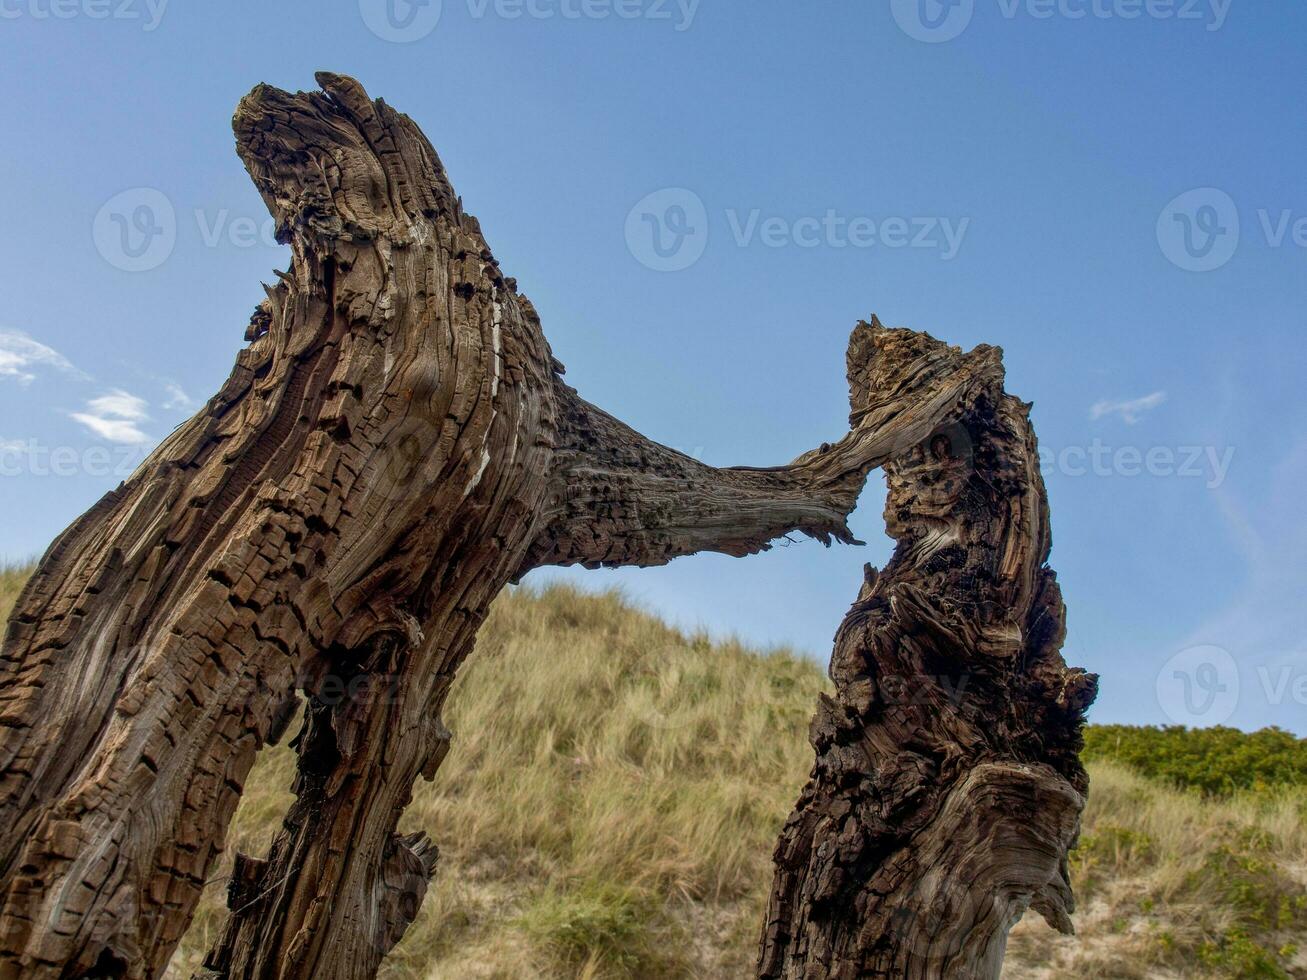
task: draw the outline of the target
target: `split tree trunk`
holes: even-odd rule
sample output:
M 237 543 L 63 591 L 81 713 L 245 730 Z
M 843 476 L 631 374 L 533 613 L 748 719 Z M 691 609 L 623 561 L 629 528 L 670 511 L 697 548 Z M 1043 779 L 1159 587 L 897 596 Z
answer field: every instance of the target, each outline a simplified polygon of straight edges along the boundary
M 262 85 L 243 100 L 234 118 L 238 150 L 293 252 L 293 264 L 256 313 L 229 382 L 128 480 L 68 529 L 45 555 L 11 616 L 0 654 L 0 980 L 159 976 L 188 924 L 258 750 L 281 735 L 305 694 L 295 802 L 268 857 L 238 859 L 227 930 L 207 960 L 205 977 L 340 980 L 370 977 L 415 915 L 436 861 L 432 844 L 395 833 L 416 776 L 433 777 L 450 743 L 439 710 L 493 598 L 507 582 L 542 564 L 653 565 L 702 550 L 749 555 L 791 530 L 851 542 L 846 522 L 869 471 L 926 439 L 994 385 L 996 357 L 916 343 L 916 335 L 860 323 L 850 340 L 851 432 L 784 467 L 713 469 L 649 441 L 584 401 L 563 383 L 532 306 L 501 273 L 474 219 L 463 212 L 433 149 L 415 125 L 343 76 L 319 74 L 321 93 L 291 94 Z
M 867 568 L 866 582 L 837 634 L 831 668 L 836 695 L 821 697 L 811 732 L 817 762 L 776 847 L 774 880 L 760 952 L 759 977 L 789 980 L 862 977 L 994 980 L 999 976 L 1008 931 L 1031 906 L 1059 931 L 1071 932 L 1072 899 L 1066 857 L 1077 836 L 1088 781 L 1078 759 L 1084 711 L 1094 698 L 1097 678 L 1062 662 L 1065 613 L 1055 574 L 1045 565 L 1050 549 L 1049 514 L 1026 404 L 1004 393 L 997 377 L 968 404 L 961 419 L 887 465 L 889 492 L 885 514 L 897 550 L 883 573 Z M 937 343 L 919 335 L 908 341 L 930 351 Z

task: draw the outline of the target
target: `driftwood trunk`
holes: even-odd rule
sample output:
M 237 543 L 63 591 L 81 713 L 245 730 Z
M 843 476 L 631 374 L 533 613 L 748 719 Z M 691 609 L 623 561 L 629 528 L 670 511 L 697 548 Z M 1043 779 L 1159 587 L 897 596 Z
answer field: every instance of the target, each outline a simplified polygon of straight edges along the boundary
M 868 567 L 862 590 L 838 632 L 830 670 L 836 694 L 822 697 L 810 731 L 817 762 L 776 847 L 774 880 L 760 952 L 759 977 L 792 980 L 826 978 L 998 978 L 1009 929 L 1033 906 L 1053 927 L 1068 933 L 1073 905 L 1066 856 L 1077 835 L 1088 780 L 1078 760 L 1084 711 L 1096 695 L 1096 677 L 1066 667 L 1059 652 L 1065 633 L 1064 607 L 1054 573 L 1045 565 L 1050 549 L 1049 514 L 1026 404 L 1005 393 L 997 371 L 957 421 L 885 466 L 890 490 L 884 515 L 898 548 L 883 573 Z M 933 357 L 940 345 L 916 335 L 904 340 Z
M 464 212 L 433 149 L 412 121 L 368 96 L 353 79 L 321 73 L 321 92 L 292 94 L 261 85 L 242 101 L 233 119 L 238 151 L 293 251 L 293 263 L 255 313 L 228 383 L 130 478 L 62 534 L 41 561 L 6 626 L 0 665 L 0 980 L 158 977 L 188 924 L 256 755 L 300 714 L 296 800 L 268 856 L 237 859 L 226 932 L 207 958 L 205 977 L 335 980 L 370 977 L 415 915 L 437 860 L 432 843 L 395 832 L 417 776 L 433 777 L 450 744 L 440 708 L 492 600 L 504 585 L 541 564 L 653 565 L 702 550 L 747 556 L 789 531 L 852 542 L 846 522 L 868 473 L 955 421 L 993 385 L 998 361 L 986 350 L 966 355 L 908 333 L 860 323 L 850 339 L 851 432 L 783 467 L 715 469 L 652 442 L 584 401 L 562 381 L 532 306 L 498 267 L 475 220 Z M 956 773 L 940 767 L 941 790 Z

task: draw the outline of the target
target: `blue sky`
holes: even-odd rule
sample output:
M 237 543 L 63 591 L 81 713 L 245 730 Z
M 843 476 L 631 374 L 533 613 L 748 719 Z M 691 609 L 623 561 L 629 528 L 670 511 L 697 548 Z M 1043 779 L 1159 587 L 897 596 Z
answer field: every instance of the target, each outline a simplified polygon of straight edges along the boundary
M 1307 239 L 1305 5 L 1274 0 L 718 0 L 367 0 L 198 3 L 194 0 L 0 0 L 0 102 L 3 302 L 0 330 L 0 555 L 34 555 L 222 383 L 265 281 L 288 256 L 264 234 L 266 212 L 231 148 L 230 112 L 255 82 L 310 88 L 317 68 L 349 73 L 423 125 L 503 265 L 540 309 L 552 345 L 582 393 L 651 436 L 715 464 L 783 462 L 844 430 L 843 352 L 850 326 L 868 313 L 969 346 L 985 341 L 1005 347 L 1010 390 L 1032 401 L 1054 513 L 1054 559 L 1069 602 L 1068 660 L 1104 675 L 1095 721 L 1277 724 L 1307 732 L 1306 562 L 1307 402 L 1303 394 Z M 677 622 L 827 656 L 834 628 L 856 592 L 861 564 L 887 559 L 878 477 L 852 522 L 866 549 L 797 543 L 744 562 L 708 555 L 641 572 L 549 572 L 593 586 L 618 585 Z

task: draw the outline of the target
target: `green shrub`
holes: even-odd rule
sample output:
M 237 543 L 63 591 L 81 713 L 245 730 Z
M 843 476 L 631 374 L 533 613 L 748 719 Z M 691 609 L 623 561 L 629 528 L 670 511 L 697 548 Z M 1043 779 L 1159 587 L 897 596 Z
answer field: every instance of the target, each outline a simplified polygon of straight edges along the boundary
M 1300 934 L 1307 926 L 1307 891 L 1279 864 L 1277 841 L 1262 828 L 1242 828 L 1208 853 L 1201 869 L 1193 874 L 1187 884 L 1193 892 L 1214 891 L 1231 922 L 1214 937 L 1205 939 L 1194 952 L 1197 961 L 1214 974 L 1246 980 L 1289 980 L 1286 968 L 1297 953 L 1296 945 L 1282 943 L 1284 934 Z
M 1256 942 L 1242 929 L 1234 928 L 1227 931 L 1217 940 L 1205 942 L 1198 952 L 1198 961 L 1212 973 L 1241 980 L 1290 980 L 1290 976 L 1280 964 L 1280 957 Z
M 1231 728 L 1188 729 L 1180 726 L 1146 727 L 1111 725 L 1086 728 L 1084 758 L 1088 761 L 1102 760 L 1123 763 L 1147 776 L 1213 796 L 1229 795 L 1239 791 L 1265 791 L 1276 787 L 1307 787 L 1307 741 L 1275 727 L 1248 734 Z
M 1307 893 L 1281 868 L 1270 851 L 1256 846 L 1245 837 L 1239 844 L 1218 846 L 1207 858 L 1205 871 L 1221 883 L 1225 903 L 1236 915 L 1243 926 L 1265 933 L 1307 925 Z

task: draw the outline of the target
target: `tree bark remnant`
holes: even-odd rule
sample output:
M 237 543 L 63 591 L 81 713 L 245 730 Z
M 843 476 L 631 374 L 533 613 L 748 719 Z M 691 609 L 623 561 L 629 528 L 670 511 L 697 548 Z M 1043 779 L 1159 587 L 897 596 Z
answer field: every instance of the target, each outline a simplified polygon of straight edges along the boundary
M 898 547 L 883 573 L 868 567 L 862 590 L 837 633 L 830 670 L 836 693 L 821 697 L 810 732 L 817 755 L 812 774 L 777 843 L 773 886 L 760 950 L 759 977 L 783 980 L 879 977 L 997 979 L 1009 930 L 1031 906 L 1055 928 L 1070 933 L 1073 904 L 1066 857 L 1077 836 L 1088 780 L 1078 759 L 1084 712 L 1096 694 L 1097 677 L 1065 666 L 1059 651 L 1065 635 L 1065 612 L 1054 572 L 1045 565 L 1050 551 L 1049 515 L 1028 408 L 994 383 L 968 404 L 960 419 L 888 464 L 887 527 Z
M 230 918 L 201 975 L 212 980 L 365 980 L 415 917 L 437 859 L 433 843 L 396 829 L 417 777 L 434 778 L 452 737 L 440 720 L 444 700 L 496 593 L 529 570 L 546 564 L 653 565 L 705 550 L 747 556 L 788 532 L 852 542 L 846 522 L 868 474 L 957 420 L 1002 374 L 995 351 L 962 352 L 873 321 L 854 328 L 848 356 L 852 409 L 849 434 L 782 467 L 712 468 L 650 441 L 583 400 L 563 382 L 532 305 L 501 272 L 474 218 L 463 211 L 436 153 L 416 125 L 344 76 L 319 73 L 320 92 L 294 94 L 260 85 L 241 101 L 233 121 L 238 151 L 292 251 L 292 264 L 254 314 L 230 379 L 196 416 L 175 431 L 133 476 L 60 535 L 14 607 L 0 654 L 0 980 L 158 977 L 189 923 L 258 750 L 280 738 L 303 703 L 294 804 L 266 857 L 239 856 L 229 891 Z

